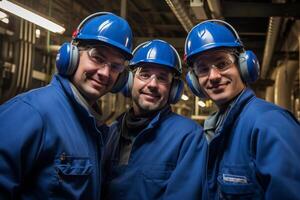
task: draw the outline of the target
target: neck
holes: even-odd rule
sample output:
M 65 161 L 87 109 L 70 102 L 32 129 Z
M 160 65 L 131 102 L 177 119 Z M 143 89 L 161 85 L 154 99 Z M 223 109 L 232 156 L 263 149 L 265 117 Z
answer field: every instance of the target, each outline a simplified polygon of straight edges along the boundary
M 228 101 L 219 103 L 220 104 L 217 104 L 218 109 L 222 112 L 222 111 L 227 110 L 228 106 L 243 92 L 246 87 L 245 85 L 233 98 Z

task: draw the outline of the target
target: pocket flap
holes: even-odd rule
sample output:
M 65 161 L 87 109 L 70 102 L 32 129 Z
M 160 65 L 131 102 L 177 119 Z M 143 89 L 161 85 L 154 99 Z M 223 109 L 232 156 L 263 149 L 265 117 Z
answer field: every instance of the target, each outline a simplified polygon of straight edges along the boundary
M 89 157 L 79 157 L 65 156 L 62 160 L 62 157 L 61 157 L 55 160 L 56 163 L 55 168 L 59 173 L 66 175 L 90 175 L 92 171 L 92 165 L 90 161 Z

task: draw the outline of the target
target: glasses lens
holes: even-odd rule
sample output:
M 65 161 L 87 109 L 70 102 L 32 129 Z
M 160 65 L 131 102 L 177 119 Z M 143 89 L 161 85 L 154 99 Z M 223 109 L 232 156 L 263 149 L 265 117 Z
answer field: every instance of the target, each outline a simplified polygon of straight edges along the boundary
M 234 56 L 231 53 L 221 52 L 216 53 L 212 54 L 212 56 L 206 56 L 200 57 L 195 61 L 193 65 L 193 69 L 196 75 L 201 76 L 206 76 L 209 74 L 211 66 L 212 67 L 213 67 L 219 71 L 220 72 L 222 72 L 226 70 L 231 67 L 235 60 Z
M 100 46 L 101 47 L 94 47 L 89 49 L 88 51 L 88 55 L 91 60 L 92 61 L 97 64 L 101 66 L 108 65 L 111 69 L 112 71 L 120 73 L 125 70 L 125 65 L 121 63 L 117 63 L 109 62 L 107 58 L 105 58 L 105 56 L 100 52 L 104 52 L 102 51 L 106 49 L 104 48 Z
M 147 68 L 145 68 L 139 67 L 136 72 L 136 74 L 137 78 L 141 80 L 141 81 L 148 82 L 153 79 L 156 78 L 157 82 L 161 84 L 167 84 L 171 83 L 172 79 L 172 75 L 171 72 L 157 73 L 158 74 L 151 72 L 151 70 Z

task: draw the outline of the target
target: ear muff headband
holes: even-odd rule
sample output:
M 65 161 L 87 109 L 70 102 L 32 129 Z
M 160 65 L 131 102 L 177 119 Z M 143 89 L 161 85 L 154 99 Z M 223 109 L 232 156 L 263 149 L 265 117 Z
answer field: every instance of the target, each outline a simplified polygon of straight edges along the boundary
M 173 78 L 173 81 L 169 96 L 169 100 L 168 100 L 170 104 L 174 104 L 178 102 L 180 99 L 183 92 L 184 86 L 184 84 L 182 80 L 181 80 L 179 76 L 178 78 Z M 170 45 L 174 52 L 176 53 L 178 62 L 178 66 L 177 71 L 180 73 L 178 74 L 182 74 L 182 65 L 181 58 L 176 49 L 171 45 Z
M 245 50 L 242 42 L 237 32 L 233 27 L 233 26 L 226 22 L 222 20 L 213 19 L 211 20 L 207 20 L 203 22 L 199 23 L 199 25 L 208 22 L 215 22 L 221 24 L 222 24 L 230 30 L 234 35 L 242 50 L 238 57 L 238 66 L 240 73 L 242 79 L 247 83 L 251 83 L 256 81 L 259 76 L 259 63 L 255 55 L 252 51 L 247 51 Z M 201 89 L 200 85 L 199 85 L 197 77 L 191 69 L 186 76 L 187 84 L 190 88 L 194 94 L 201 98 L 205 98 L 206 97 L 202 90 Z M 186 39 L 185 46 L 187 45 L 187 40 Z
M 170 88 L 169 100 L 168 100 L 170 104 L 174 104 L 178 102 L 179 101 L 183 91 L 184 87 L 183 88 L 184 84 L 183 81 L 179 78 L 173 78 L 171 89 Z M 128 72 L 131 74 L 128 76 L 128 80 L 126 85 L 122 90 L 123 95 L 130 98 L 132 89 L 133 81 L 133 74 L 132 72 Z M 178 62 L 177 70 L 179 73 L 180 75 L 182 72 L 182 65 L 181 58 L 176 49 L 171 45 L 170 46 L 176 54 Z M 147 41 L 140 44 L 133 50 L 132 54 L 134 55 L 136 51 L 146 44 L 150 42 L 148 41 Z
M 74 74 L 78 66 L 79 60 L 79 51 L 77 46 L 73 44 L 76 39 L 77 35 L 86 22 L 95 17 L 103 15 L 108 15 L 113 13 L 107 12 L 98 12 L 88 16 L 79 24 L 72 37 L 72 41 L 69 43 L 64 43 L 60 49 L 57 55 L 56 64 L 59 74 L 66 76 L 70 76 L 70 75 Z M 128 77 L 128 70 L 125 69 L 122 73 L 120 73 L 112 89 L 111 90 L 112 93 L 116 93 L 120 91 L 123 88 L 127 81 Z
M 242 49 L 243 48 L 243 44 L 237 32 L 234 28 L 233 26 L 226 22 L 222 20 L 214 19 L 209 19 L 211 20 L 206 20 L 198 24 L 199 25 L 203 24 L 207 22 L 216 22 L 220 24 L 222 24 L 229 28 L 229 30 L 233 33 L 235 37 L 241 45 Z M 188 41 L 186 39 L 184 47 L 185 46 L 187 46 L 186 42 Z
M 72 42 L 74 39 L 76 39 L 78 33 L 85 23 L 91 19 L 95 17 L 103 15 L 111 14 L 113 13 L 107 12 L 96 12 L 98 13 L 94 13 L 88 16 L 83 20 L 81 22 L 77 27 L 74 34 L 72 36 L 72 40 L 73 38 Z
M 94 17 L 108 14 L 112 14 L 108 12 L 98 12 L 88 16 L 79 24 L 72 37 L 72 39 L 70 43 L 64 43 L 59 50 L 56 59 L 56 66 L 59 74 L 65 76 L 69 76 L 75 73 L 79 63 L 79 51 L 77 46 L 73 44 L 75 39 L 76 39 L 78 33 L 85 23 Z
M 126 83 L 128 78 L 128 70 L 126 69 L 121 73 L 120 73 L 112 89 L 111 88 L 111 93 L 116 93 L 122 90 L 122 89 Z M 73 42 L 75 38 L 76 40 L 77 35 L 82 27 L 83 27 L 85 23 L 89 21 L 91 19 L 98 16 L 113 14 L 109 12 L 98 12 L 93 14 L 92 14 L 86 17 L 78 26 L 76 30 L 75 35 L 73 35 L 73 40 L 72 40 Z
M 214 19 L 210 19 L 212 20 L 206 20 L 206 22 L 217 22 L 221 24 L 223 24 L 228 27 L 229 27 L 229 30 L 233 32 L 237 40 L 238 40 L 242 47 L 243 47 L 243 44 L 237 32 L 232 25 L 222 20 Z

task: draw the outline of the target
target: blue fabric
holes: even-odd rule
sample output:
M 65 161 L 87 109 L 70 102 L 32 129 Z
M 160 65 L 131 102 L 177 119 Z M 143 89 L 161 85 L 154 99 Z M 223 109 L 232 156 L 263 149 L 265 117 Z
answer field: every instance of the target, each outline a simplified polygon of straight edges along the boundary
M 204 152 L 203 147 L 206 147 L 202 128 L 196 123 L 191 120 L 176 114 L 168 110 L 167 112 L 159 113 L 144 130 L 141 131 L 134 141 L 128 164 L 129 165 L 118 165 L 120 129 L 121 120 L 114 123 L 111 127 L 112 131 L 108 141 L 104 157 L 106 158 L 105 169 L 106 181 L 104 192 L 107 199 L 111 199 L 120 200 L 124 199 L 129 200 L 172 199 L 186 199 L 190 200 L 197 199 L 202 196 L 202 188 L 203 174 L 201 170 L 204 166 Z
M 101 175 L 100 151 L 103 145 L 100 130 L 105 129 L 100 127 L 96 128 L 94 118 L 80 105 L 75 100 L 68 80 L 56 75 L 48 86 L 34 90 L 28 92 L 17 96 L 4 104 L 0 106 L 0 195 L 0 199 L 100 199 Z
M 207 157 L 208 161 L 207 166 L 207 180 L 205 186 L 204 199 L 266 199 L 270 200 L 283 199 L 300 199 L 299 191 L 300 185 L 300 124 L 289 112 L 275 105 L 255 97 L 254 93 L 250 89 L 246 89 L 231 106 L 227 117 L 216 131 L 216 135 L 209 144 Z

